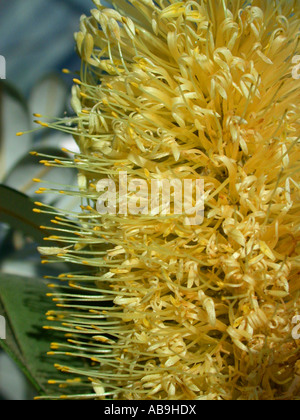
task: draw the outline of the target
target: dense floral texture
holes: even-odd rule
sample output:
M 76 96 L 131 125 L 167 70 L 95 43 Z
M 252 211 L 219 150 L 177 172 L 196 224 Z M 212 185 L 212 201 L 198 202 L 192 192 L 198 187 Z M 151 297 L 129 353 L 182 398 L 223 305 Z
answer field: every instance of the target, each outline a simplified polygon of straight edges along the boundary
M 61 260 L 79 265 L 79 270 L 59 277 L 70 282 L 52 294 L 58 304 L 58 310 L 49 314 L 49 319 L 62 323 L 56 328 L 66 333 L 66 342 L 52 344 L 54 354 L 67 356 L 57 368 L 72 375 L 61 387 L 80 385 L 82 389 L 75 398 L 158 399 L 299 399 L 300 382 L 299 343 L 292 335 L 294 317 L 299 314 L 299 236 L 299 157 L 300 114 L 299 103 L 300 80 L 292 77 L 293 57 L 299 53 L 300 2 L 291 0 L 255 0 L 251 1 L 209 0 L 185 1 L 167 0 L 118 0 L 112 2 L 114 9 L 103 8 L 99 0 L 94 0 L 96 7 L 89 18 L 83 15 L 76 41 L 82 61 L 81 77 L 74 80 L 72 103 L 76 117 L 44 125 L 73 134 L 80 149 L 70 160 L 45 159 L 45 165 L 75 167 L 79 172 L 79 189 L 66 188 L 62 193 L 83 197 L 82 213 L 63 213 L 54 220 L 52 228 L 57 234 L 48 238 L 61 248 L 44 248 L 45 262 Z M 119 172 L 126 170 L 129 178 L 151 179 L 205 179 L 205 219 L 201 226 L 184 225 L 184 216 L 119 215 L 109 214 L 100 216 L 96 209 L 97 181 L 109 177 L 118 185 Z M 50 207 L 37 203 L 39 211 L 53 211 Z

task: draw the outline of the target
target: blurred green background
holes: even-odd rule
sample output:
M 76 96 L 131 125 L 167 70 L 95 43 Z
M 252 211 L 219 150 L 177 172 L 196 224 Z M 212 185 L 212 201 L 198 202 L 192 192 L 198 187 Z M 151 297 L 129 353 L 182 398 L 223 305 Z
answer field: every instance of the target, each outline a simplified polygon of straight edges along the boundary
M 62 74 L 62 69 L 67 68 L 74 72 L 80 68 L 80 61 L 76 53 L 73 33 L 78 31 L 80 16 L 88 13 L 94 6 L 91 0 L 0 0 L 0 54 L 6 58 L 6 80 L 0 80 L 0 184 L 21 192 L 35 199 L 36 185 L 32 182 L 32 178 L 42 178 L 52 182 L 61 182 L 62 177 L 68 183 L 76 183 L 76 174 L 71 172 L 62 174 L 60 170 L 41 173 L 42 169 L 37 159 L 29 155 L 29 151 L 35 150 L 61 154 L 61 148 L 65 147 L 74 150 L 75 146 L 71 137 L 46 130 L 42 130 L 20 137 L 14 135 L 20 131 L 26 131 L 35 128 L 33 112 L 54 117 L 61 117 L 72 112 L 69 104 L 72 76 Z M 2 222 L 0 217 L 0 275 L 18 275 L 38 281 L 45 275 L 55 275 L 59 268 L 53 267 L 46 269 L 40 265 L 40 257 L 36 249 L 37 244 L 21 232 Z M 0 349 L 0 400 L 21 400 L 32 399 L 36 393 L 12 360 Z M 44 196 L 42 200 L 71 210 L 79 206 L 77 201 L 60 202 L 52 196 Z M 2 194 L 0 205 L 11 205 L 5 202 Z

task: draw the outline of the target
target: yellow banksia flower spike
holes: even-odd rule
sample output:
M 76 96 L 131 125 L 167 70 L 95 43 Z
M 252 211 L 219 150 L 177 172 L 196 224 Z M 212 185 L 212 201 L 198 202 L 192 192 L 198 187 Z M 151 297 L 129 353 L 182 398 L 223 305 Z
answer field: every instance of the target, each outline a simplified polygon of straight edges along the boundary
M 179 400 L 298 399 L 300 390 L 300 343 L 294 322 L 300 311 L 300 232 L 299 228 L 300 110 L 299 104 L 300 80 L 295 71 L 293 57 L 299 55 L 300 4 L 298 0 L 181 0 L 112 0 L 113 9 L 104 7 L 99 0 L 94 0 L 95 6 L 89 17 L 83 16 L 75 39 L 82 62 L 80 76 L 75 77 L 72 92 L 72 106 L 76 115 L 67 119 L 39 124 L 74 135 L 80 151 L 58 160 L 55 156 L 41 156 L 45 165 L 78 169 L 78 186 L 53 187 L 53 192 L 78 197 L 82 200 L 81 213 L 62 211 L 38 202 L 39 211 L 53 214 L 53 226 L 44 227 L 54 235 L 47 237 L 47 247 L 41 249 L 45 263 L 61 261 L 74 264 L 76 271 L 59 275 L 63 286 L 51 290 L 58 309 L 47 314 L 65 336 L 60 343 L 53 343 L 51 353 L 63 358 L 56 368 L 71 375 L 69 380 L 58 382 L 48 378 L 53 387 L 64 388 L 62 398 Z M 186 224 L 186 214 L 159 214 L 119 212 L 98 213 L 99 183 L 106 179 L 121 189 L 120 174 L 125 172 L 129 183 L 138 177 L 149 187 L 153 180 L 204 180 L 204 217 L 201 224 Z M 178 200 L 171 193 L 171 209 L 175 209 Z M 123 197 L 117 192 L 117 205 L 124 206 Z M 134 200 L 132 190 L 127 192 L 127 200 Z

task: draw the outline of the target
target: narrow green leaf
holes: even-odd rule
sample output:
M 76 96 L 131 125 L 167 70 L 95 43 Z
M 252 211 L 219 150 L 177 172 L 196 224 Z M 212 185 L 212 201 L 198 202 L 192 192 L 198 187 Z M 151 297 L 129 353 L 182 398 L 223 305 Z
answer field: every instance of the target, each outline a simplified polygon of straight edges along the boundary
M 63 179 L 65 185 L 72 185 L 76 184 L 77 178 L 77 172 L 71 168 L 55 167 L 46 167 L 40 163 L 40 157 L 31 155 L 27 152 L 16 164 L 3 180 L 3 184 L 23 193 L 33 198 L 37 198 L 35 192 L 38 188 L 37 184 L 32 179 L 43 179 L 43 188 L 53 188 L 53 185 L 57 184 L 57 185 L 61 184 Z M 35 149 L 38 153 L 55 156 L 59 159 L 69 158 L 67 154 L 57 147 L 43 146 L 38 145 Z M 49 194 L 45 193 L 43 196 L 43 202 L 49 204 L 53 205 L 62 199 L 62 195 L 50 193 Z
M 47 233 L 45 230 L 41 229 L 41 226 L 50 226 L 50 220 L 49 216 L 41 213 L 34 213 L 33 210 L 35 206 L 33 200 L 22 193 L 0 184 L 0 222 L 6 223 L 13 228 L 22 232 L 33 239 L 40 244 L 44 244 L 43 239 Z
M 25 362 L 22 353 L 22 352 L 14 336 L 14 334 L 11 326 L 8 319 L 8 316 L 3 305 L 0 298 L 0 314 L 5 317 L 6 323 L 6 340 L 0 340 L 0 344 L 4 349 L 12 358 L 18 365 L 22 371 L 25 364 Z
M 61 374 L 54 368 L 52 359 L 46 353 L 49 351 L 51 342 L 54 338 L 53 334 L 43 328 L 46 321 L 45 312 L 56 307 L 46 295 L 47 291 L 47 282 L 42 280 L 9 275 L 0 273 L 0 314 L 6 318 L 7 340 L 0 340 L 0 344 L 3 348 L 16 362 L 40 394 L 52 392 L 48 384 L 49 378 L 57 379 Z

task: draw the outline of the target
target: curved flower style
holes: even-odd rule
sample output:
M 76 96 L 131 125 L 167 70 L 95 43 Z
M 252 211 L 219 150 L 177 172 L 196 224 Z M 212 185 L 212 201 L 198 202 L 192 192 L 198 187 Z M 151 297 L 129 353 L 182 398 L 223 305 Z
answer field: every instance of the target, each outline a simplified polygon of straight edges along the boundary
M 58 303 L 58 311 L 49 313 L 49 318 L 62 324 L 53 328 L 66 332 L 66 342 L 52 344 L 54 353 L 68 355 L 68 362 L 56 366 L 74 376 L 62 385 L 85 387 L 74 398 L 159 399 L 290 399 L 299 395 L 299 342 L 292 337 L 293 319 L 299 312 L 299 216 L 299 158 L 300 112 L 298 104 L 300 81 L 293 77 L 293 57 L 299 53 L 300 5 L 298 1 L 182 0 L 120 0 L 113 2 L 114 10 L 103 7 L 99 0 L 93 0 L 97 8 L 82 18 L 76 41 L 82 60 L 81 78 L 74 80 L 72 104 L 77 117 L 44 125 L 73 134 L 81 150 L 72 158 L 62 161 L 47 156 L 46 165 L 76 167 L 79 173 L 79 189 L 67 188 L 61 193 L 82 196 L 82 213 L 57 216 L 52 228 L 58 234 L 47 239 L 62 246 L 44 249 L 45 262 L 61 260 L 79 265 L 79 271 L 60 276 L 70 283 L 51 295 Z M 140 178 L 150 184 L 151 180 L 204 179 L 205 216 L 202 225 L 190 226 L 184 223 L 185 215 L 117 214 L 99 214 L 96 209 L 98 181 L 109 177 L 119 187 L 119 173 L 127 171 L 128 179 Z M 38 211 L 54 211 L 51 207 L 38 203 Z M 87 359 L 89 364 L 80 367 L 77 359 Z

